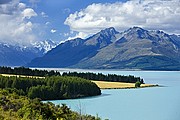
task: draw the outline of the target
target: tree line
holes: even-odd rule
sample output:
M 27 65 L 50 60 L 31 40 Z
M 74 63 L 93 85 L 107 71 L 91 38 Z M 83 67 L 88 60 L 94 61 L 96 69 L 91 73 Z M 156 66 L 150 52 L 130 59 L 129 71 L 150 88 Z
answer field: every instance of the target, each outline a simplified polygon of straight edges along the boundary
M 142 84 L 144 84 L 144 80 L 139 77 L 131 76 L 133 75 L 126 76 L 122 75 L 110 74 L 105 75 L 101 73 L 89 73 L 91 72 L 86 73 L 80 72 L 81 73 L 75 72 L 65 72 L 61 75 L 64 76 L 74 76 L 79 77 L 90 80 L 104 81 L 117 82 L 123 82 L 132 83 L 136 83 L 138 81 Z
M 10 67 L 0 66 L 0 74 L 8 74 L 21 75 L 34 76 L 38 76 L 42 77 L 47 76 L 60 76 L 60 73 L 56 71 L 52 70 L 51 71 L 43 70 L 33 69 L 22 67 L 18 67 L 12 68 Z
M 20 91 L 19 94 L 22 95 L 28 96 L 30 98 L 39 98 L 43 100 L 50 100 L 63 99 L 74 98 L 90 96 L 99 95 L 101 94 L 101 91 L 99 87 L 94 83 L 90 81 L 86 80 L 82 78 L 76 77 L 60 76 L 56 76 L 41 78 L 33 77 L 35 78 L 23 77 L 10 77 L 0 76 L 0 88 L 11 88 L 16 89 Z
M 49 76 L 72 76 L 79 77 L 90 80 L 107 81 L 115 82 L 119 82 L 136 83 L 138 81 L 140 81 L 141 84 L 144 84 L 144 80 L 139 77 L 136 77 L 131 75 L 127 76 L 121 75 L 111 74 L 105 75 L 101 73 L 95 74 L 97 73 L 89 73 L 91 72 L 86 73 L 80 72 L 82 73 L 74 72 L 65 72 L 62 74 L 60 74 L 60 72 L 52 70 L 51 71 L 43 70 L 33 69 L 22 67 L 17 67 L 13 68 L 9 67 L 0 67 L 0 73 L 3 74 L 11 74 L 20 75 L 37 76 L 42 76 L 40 77 Z

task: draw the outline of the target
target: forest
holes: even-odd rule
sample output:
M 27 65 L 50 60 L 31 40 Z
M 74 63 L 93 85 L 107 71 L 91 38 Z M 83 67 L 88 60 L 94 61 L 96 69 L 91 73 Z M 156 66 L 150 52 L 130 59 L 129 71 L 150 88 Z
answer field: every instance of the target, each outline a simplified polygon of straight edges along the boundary
M 27 96 L 32 99 L 35 98 L 39 98 L 42 100 L 51 100 L 62 99 L 75 98 L 91 96 L 100 95 L 101 93 L 101 91 L 99 87 L 94 83 L 90 81 L 86 80 L 82 78 L 77 77 L 59 76 L 55 76 L 42 78 L 32 77 L 15 77 L 17 76 L 10 77 L 0 76 L 0 88 L 11 88 L 19 90 L 19 95 L 23 95 Z
M 0 67 L 0 74 L 9 74 L 20 75 L 35 76 L 39 76 L 43 77 L 48 76 L 72 76 L 79 77 L 89 80 L 107 81 L 115 82 L 119 82 L 136 83 L 138 81 L 140 81 L 141 84 L 144 84 L 144 80 L 139 77 L 136 77 L 131 75 L 127 76 L 121 75 L 111 74 L 105 75 L 101 73 L 89 73 L 91 72 L 84 73 L 80 72 L 82 73 L 74 72 L 65 72 L 61 74 L 60 73 L 60 72 L 52 70 L 49 71 L 45 70 L 32 69 L 23 67 L 17 67 L 13 68 L 9 67 Z

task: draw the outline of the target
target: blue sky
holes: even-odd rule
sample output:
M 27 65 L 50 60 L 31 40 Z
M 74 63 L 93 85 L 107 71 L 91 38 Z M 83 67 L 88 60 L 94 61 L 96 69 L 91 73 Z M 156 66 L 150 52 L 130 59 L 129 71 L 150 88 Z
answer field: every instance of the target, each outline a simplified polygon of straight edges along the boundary
M 39 24 L 45 23 L 43 24 L 48 24 L 47 27 L 46 32 L 47 34 L 46 34 L 44 39 L 60 40 L 64 40 L 70 37 L 71 37 L 75 36 L 76 32 L 72 34 L 71 32 L 70 34 L 70 28 L 69 26 L 64 24 L 65 21 L 67 17 L 71 14 L 81 10 L 81 9 L 85 9 L 88 5 L 90 5 L 94 3 L 114 3 L 118 1 L 116 0 L 77 0 L 33 0 L 32 2 L 26 1 L 26 4 L 33 7 L 35 11 L 39 14 L 45 13 L 45 17 L 44 15 L 43 19 L 41 15 L 40 18 L 37 18 L 32 21 L 37 22 L 41 23 Z M 121 0 L 121 2 L 124 2 L 128 0 L 126 0 Z M 50 33 L 47 32 L 52 32 Z M 22 1 L 23 3 L 23 0 Z
M 84 38 L 93 34 L 103 29 L 110 27 L 115 27 L 119 31 L 123 31 L 131 27 L 136 26 L 142 27 L 146 29 L 153 30 L 162 30 L 168 33 L 173 34 L 180 34 L 180 0 L 0 0 L 0 27 L 4 29 L 0 29 L 0 42 L 3 42 L 11 44 L 20 44 L 27 45 L 34 42 L 44 40 L 50 39 L 58 42 L 63 41 L 67 39 L 72 39 L 76 37 L 80 37 Z

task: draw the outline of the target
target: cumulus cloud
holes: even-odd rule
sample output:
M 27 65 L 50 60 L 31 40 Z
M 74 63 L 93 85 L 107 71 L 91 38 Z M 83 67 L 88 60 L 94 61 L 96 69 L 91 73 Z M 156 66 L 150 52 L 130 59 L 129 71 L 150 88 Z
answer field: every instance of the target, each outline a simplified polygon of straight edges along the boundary
M 101 4 L 103 3 L 95 4 L 95 3 L 88 6 L 86 8 L 69 15 L 65 21 L 64 24 L 68 25 L 69 26 L 71 30 L 85 34 L 93 34 L 101 30 L 102 29 L 109 27 L 115 27 L 117 30 L 122 31 L 128 28 L 133 26 L 137 26 L 142 27 L 148 29 L 154 29 L 163 30 L 170 33 L 180 33 L 180 1 L 178 0 L 133 0 L 122 3 L 124 2 L 109 3 Z
M 19 3 L 18 6 L 19 9 L 25 9 L 26 8 L 26 4 L 22 3 Z
M 33 30 L 35 27 L 35 26 L 30 20 L 31 17 L 37 16 L 36 12 L 32 9 L 27 7 L 24 3 L 20 3 L 19 0 L 14 0 L 9 3 L 4 4 L 0 5 L 0 26 L 0 42 L 11 44 L 28 45 L 34 41 L 36 40 L 36 36 L 33 32 Z
M 74 35 L 76 36 L 70 37 L 72 36 L 68 37 L 67 41 L 68 40 L 71 40 L 76 38 L 80 38 L 84 39 L 88 37 L 90 35 L 88 34 L 83 32 L 79 32 Z M 69 35 L 70 35 L 70 34 L 69 33 Z
M 51 29 L 50 33 L 51 32 L 52 33 L 56 33 L 58 31 L 55 29 Z
M 26 8 L 28 9 L 24 9 L 22 13 L 23 17 L 23 20 L 25 18 L 29 19 L 34 16 L 37 16 L 37 13 L 31 8 Z

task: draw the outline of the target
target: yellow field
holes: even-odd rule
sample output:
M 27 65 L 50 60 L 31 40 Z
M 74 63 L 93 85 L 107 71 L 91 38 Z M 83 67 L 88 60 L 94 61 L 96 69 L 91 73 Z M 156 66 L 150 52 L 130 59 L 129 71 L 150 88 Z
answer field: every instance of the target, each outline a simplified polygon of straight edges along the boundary
M 102 89 L 122 89 L 135 88 L 135 83 L 131 83 L 117 82 L 113 82 L 99 81 L 91 81 L 95 83 L 96 83 L 99 88 Z M 141 87 L 153 87 L 158 85 L 146 84 L 141 84 Z
M 19 77 L 23 77 L 36 78 L 46 78 L 44 77 L 36 76 L 32 76 L 20 75 L 8 74 L 0 74 L 0 75 L 8 77 L 15 76 Z

